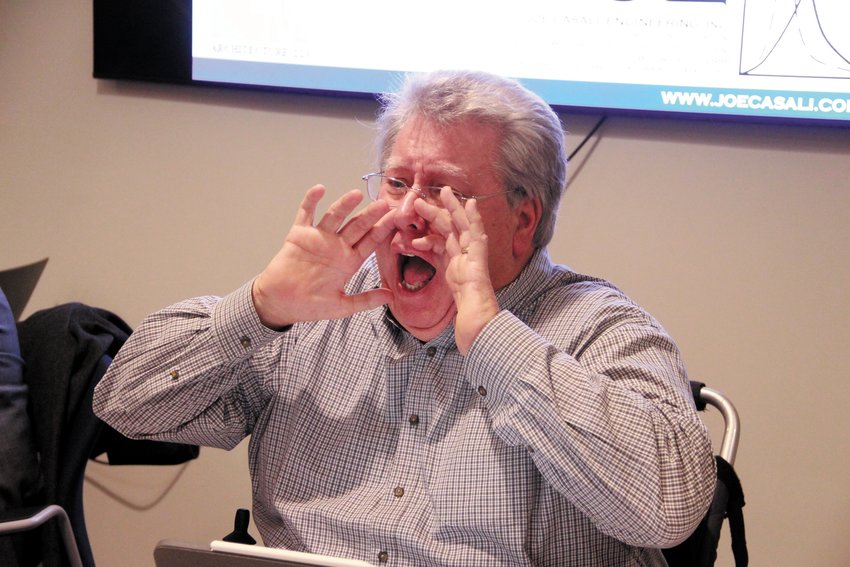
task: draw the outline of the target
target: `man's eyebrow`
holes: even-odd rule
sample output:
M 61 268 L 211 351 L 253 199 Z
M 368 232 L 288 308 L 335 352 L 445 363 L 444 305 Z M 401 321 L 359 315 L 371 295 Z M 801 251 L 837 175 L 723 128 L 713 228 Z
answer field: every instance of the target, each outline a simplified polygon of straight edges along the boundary
M 467 181 L 468 177 L 465 170 L 453 164 L 447 163 L 435 163 L 427 165 L 424 169 L 427 174 L 434 177 L 448 176 L 457 178 L 461 181 Z M 401 162 L 397 162 L 389 159 L 384 168 L 385 171 L 396 169 L 406 170 L 410 169 Z

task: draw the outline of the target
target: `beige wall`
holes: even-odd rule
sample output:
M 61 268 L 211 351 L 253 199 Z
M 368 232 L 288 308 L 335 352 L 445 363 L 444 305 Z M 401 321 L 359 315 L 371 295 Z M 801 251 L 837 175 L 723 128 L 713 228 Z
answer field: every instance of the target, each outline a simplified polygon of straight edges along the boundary
M 747 529 L 753 565 L 844 565 L 850 553 L 850 444 L 848 440 L 850 282 L 850 130 L 711 123 L 613 117 L 572 166 L 574 177 L 562 210 L 552 254 L 560 263 L 613 280 L 662 320 L 681 344 L 691 373 L 732 396 L 744 420 L 738 467 L 747 495 Z M 91 79 L 91 2 L 0 0 L 0 268 L 50 256 L 50 261 L 26 313 L 74 300 L 113 310 L 135 327 L 145 314 L 187 296 L 225 293 L 258 272 L 278 247 L 304 189 L 321 181 L 336 193 L 359 186 L 359 175 L 370 169 L 372 104 L 368 101 L 103 81 Z M 88 527 L 100 566 L 150 566 L 152 546 L 162 537 L 204 542 L 229 532 L 235 508 L 251 504 L 244 443 L 232 453 L 205 449 L 158 504 L 141 512 L 167 490 L 180 468 L 88 466 L 89 477 L 117 495 L 118 499 L 86 483 Z M 573 148 L 597 117 L 565 115 Z M 724 548 L 721 565 L 732 564 Z

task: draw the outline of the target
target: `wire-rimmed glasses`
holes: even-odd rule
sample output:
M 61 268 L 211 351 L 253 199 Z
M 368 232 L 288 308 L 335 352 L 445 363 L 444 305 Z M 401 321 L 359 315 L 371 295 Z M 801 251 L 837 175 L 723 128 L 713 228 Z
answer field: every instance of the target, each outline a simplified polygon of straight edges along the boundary
M 387 175 L 381 172 L 375 172 L 361 176 L 367 186 L 367 193 L 372 200 L 384 199 L 391 206 L 398 206 L 408 191 L 412 191 L 420 198 L 432 205 L 443 208 L 440 195 L 443 186 L 410 186 L 404 181 Z M 514 192 L 520 188 L 483 195 L 468 197 L 450 187 L 451 191 L 462 205 L 470 199 L 480 200 L 495 196 Z

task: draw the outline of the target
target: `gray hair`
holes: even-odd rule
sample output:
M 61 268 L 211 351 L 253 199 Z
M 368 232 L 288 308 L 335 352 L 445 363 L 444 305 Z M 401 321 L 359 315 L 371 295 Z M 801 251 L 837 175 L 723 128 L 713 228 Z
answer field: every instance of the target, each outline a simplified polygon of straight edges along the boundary
M 567 164 L 563 126 L 555 113 L 547 103 L 514 80 L 475 71 L 437 71 L 432 73 L 408 75 L 398 91 L 381 95 L 382 108 L 377 119 L 377 141 L 381 169 L 386 164 L 397 135 L 407 121 L 416 116 L 445 125 L 467 118 L 492 124 L 501 130 L 500 158 L 496 166 L 505 190 L 521 187 L 528 196 L 537 197 L 541 203 L 542 217 L 534 235 L 534 246 L 543 248 L 552 238 L 560 200 L 565 188 Z M 507 197 L 511 206 L 516 206 L 525 196 L 515 191 Z

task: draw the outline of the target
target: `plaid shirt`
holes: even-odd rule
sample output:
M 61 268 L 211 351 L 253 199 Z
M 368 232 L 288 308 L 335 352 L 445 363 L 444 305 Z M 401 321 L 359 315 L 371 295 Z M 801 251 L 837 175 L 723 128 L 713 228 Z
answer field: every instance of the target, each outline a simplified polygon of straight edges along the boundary
M 96 389 L 95 410 L 106 421 L 129 436 L 232 448 L 249 434 L 254 519 L 266 545 L 402 566 L 544 565 L 551 566 L 664 565 L 658 548 L 681 541 L 700 521 L 714 490 L 714 462 L 707 432 L 695 411 L 678 349 L 659 324 L 612 285 L 552 264 L 544 251 L 538 251 L 518 278 L 497 293 L 503 311 L 485 327 L 465 358 L 457 351 L 451 326 L 431 342 L 422 343 L 394 324 L 385 306 L 341 320 L 298 324 L 279 334 L 262 326 L 254 312 L 248 284 L 224 298 L 204 297 L 180 303 L 148 317 L 125 345 Z M 380 278 L 372 257 L 350 281 L 348 292 L 377 287 Z

